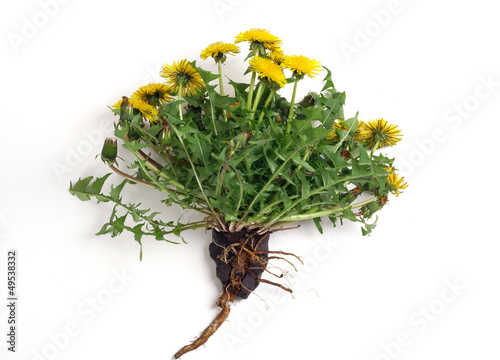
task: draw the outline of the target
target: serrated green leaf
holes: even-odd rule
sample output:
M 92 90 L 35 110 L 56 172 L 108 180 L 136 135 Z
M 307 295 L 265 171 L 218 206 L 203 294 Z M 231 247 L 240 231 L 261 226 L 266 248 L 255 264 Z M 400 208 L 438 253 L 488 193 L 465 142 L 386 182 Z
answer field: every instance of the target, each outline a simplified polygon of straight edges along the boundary
M 372 162 L 366 150 L 363 146 L 360 146 L 358 147 L 359 151 L 359 164 L 362 165 L 368 165 L 372 163 Z
M 129 141 L 123 144 L 124 147 L 129 149 L 130 151 L 135 152 L 148 146 L 140 141 L 141 140 L 132 140 L 134 141 Z
M 314 224 L 315 224 L 317 228 L 321 235 L 322 233 L 323 235 L 323 229 L 321 225 L 321 218 L 319 217 L 315 218 L 313 218 Z
M 304 173 L 300 172 L 296 175 L 299 177 L 301 185 L 301 196 L 303 197 L 307 197 L 310 193 L 311 184 L 309 182 L 306 177 Z
M 122 181 L 117 187 L 111 186 L 110 195 L 111 200 L 115 202 L 121 202 L 121 199 L 120 194 L 125 184 L 129 183 L 130 181 L 126 179 L 127 180 Z
M 377 216 L 375 220 L 372 224 L 368 224 L 367 222 L 364 222 L 365 227 L 360 230 L 362 230 L 362 234 L 363 236 L 370 235 L 373 230 L 376 226 L 378 219 L 378 217 Z
M 316 108 L 313 105 L 312 107 L 304 108 L 303 111 L 306 118 L 311 121 L 324 119 L 323 118 L 322 109 Z
M 104 184 L 107 179 L 111 174 L 112 173 L 109 173 L 104 176 L 100 178 L 96 178 L 96 179 L 92 184 L 90 188 L 89 193 L 97 195 L 100 194 L 101 191 Z
M 315 168 L 311 166 L 308 162 L 301 158 L 299 154 L 297 153 L 295 153 L 292 157 L 292 161 L 297 165 L 301 166 L 307 170 L 311 172 L 315 172 L 316 170 Z
M 348 119 L 342 122 L 341 124 L 349 128 L 348 129 L 347 131 L 343 130 L 336 131 L 339 135 L 339 140 L 336 146 L 335 147 L 335 152 L 337 152 L 345 141 L 349 135 L 353 135 L 357 129 L 358 125 L 358 118 L 357 120 L 358 112 L 354 118 L 352 118 Z
M 277 170 L 278 166 L 278 164 L 271 158 L 273 157 L 268 156 L 267 151 L 264 151 L 264 155 L 267 163 L 271 172 L 273 173 Z
M 76 195 L 79 199 L 83 201 L 87 201 L 90 200 L 90 196 L 89 196 L 85 194 L 88 185 L 93 178 L 94 177 L 90 176 L 88 177 L 83 179 L 79 179 L 75 184 L 74 186 L 71 182 L 70 184 L 70 188 L 69 190 L 72 195 Z
M 209 71 L 208 71 L 196 66 L 195 62 L 191 63 L 196 69 L 199 73 L 206 85 L 207 84 L 208 84 L 214 80 L 218 79 L 220 76 L 220 75 L 212 73 Z

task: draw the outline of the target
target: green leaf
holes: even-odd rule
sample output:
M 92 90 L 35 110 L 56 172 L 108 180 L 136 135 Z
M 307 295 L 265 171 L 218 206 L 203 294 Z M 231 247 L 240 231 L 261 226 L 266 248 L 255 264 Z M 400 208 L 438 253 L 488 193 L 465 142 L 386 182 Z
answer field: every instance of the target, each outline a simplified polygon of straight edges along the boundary
M 276 171 L 278 167 L 277 163 L 270 157 L 268 155 L 266 150 L 265 149 L 264 154 L 265 158 L 270 170 L 271 170 L 272 173 L 276 172 Z
M 374 176 L 380 176 L 387 177 L 389 174 L 389 172 L 385 170 L 385 169 L 381 167 L 376 165 L 372 165 L 371 168 L 372 173 L 373 171 Z
M 292 157 L 293 162 L 297 165 L 301 166 L 307 170 L 311 172 L 315 172 L 316 171 L 314 167 L 313 167 L 306 161 L 302 159 L 298 153 L 295 153 Z
M 358 147 L 360 155 L 359 156 L 359 164 L 362 165 L 368 165 L 372 163 L 372 162 L 366 150 L 363 146 L 360 146 Z
M 327 68 L 323 66 L 323 67 L 327 72 L 327 74 L 324 79 L 325 83 L 325 84 L 321 91 L 323 91 L 328 90 L 332 92 L 336 92 L 332 79 L 332 75 L 331 71 Z
M 371 224 L 364 222 L 365 227 L 360 230 L 362 230 L 362 234 L 363 236 L 370 235 L 373 230 L 376 226 L 378 219 L 378 217 L 376 217 L 375 221 Z
M 321 235 L 322 233 L 323 235 L 323 229 L 321 225 L 321 218 L 319 217 L 315 218 L 313 218 L 314 224 L 315 224 L 317 228 Z
M 300 172 L 296 175 L 299 177 L 301 185 L 301 196 L 305 198 L 306 197 L 310 194 L 310 191 L 311 185 L 307 179 L 304 173 Z
M 354 134 L 357 129 L 358 125 L 358 118 L 357 120 L 358 112 L 355 117 L 347 120 L 341 123 L 342 125 L 346 126 L 350 130 L 346 131 L 339 131 L 343 134 L 341 136 L 339 133 L 339 140 L 335 148 L 335 152 L 339 150 L 341 146 L 346 140 L 349 134 Z
M 122 201 L 121 200 L 120 194 L 123 189 L 124 185 L 130 182 L 130 181 L 126 179 L 123 181 L 117 186 L 116 187 L 112 186 L 111 187 L 110 196 L 111 200 L 118 203 Z
M 247 90 L 249 86 L 249 84 L 247 83 L 238 83 L 231 80 L 229 80 L 229 82 L 233 87 L 236 93 L 244 94 L 246 95 Z
M 291 200 L 289 196 L 288 195 L 285 190 L 282 190 L 280 193 L 282 198 L 283 204 L 284 207 L 286 208 L 290 206 L 291 204 Z
M 100 178 L 97 178 L 93 183 L 90 188 L 89 193 L 97 195 L 100 194 L 101 191 L 104 184 L 104 183 L 111 174 L 112 173 L 109 173 L 104 176 Z
M 206 85 L 207 83 L 207 85 L 212 81 L 217 79 L 221 76 L 219 74 L 215 74 L 205 70 L 199 67 L 196 67 L 196 63 L 192 61 L 191 65 L 196 68 L 197 72 L 198 71 L 202 78 Z
M 69 190 L 72 195 L 76 195 L 79 199 L 83 201 L 87 201 L 90 200 L 90 196 L 86 195 L 85 193 L 88 185 L 93 178 L 94 177 L 90 176 L 88 177 L 83 179 L 79 179 L 75 185 L 73 186 L 71 182 L 70 184 L 70 188 Z
M 143 234 L 142 228 L 144 224 L 139 224 L 132 228 L 132 232 L 134 233 L 134 239 L 139 243 L 140 247 L 140 261 L 142 261 L 143 255 L 142 237 L 144 233 Z
M 219 93 L 215 92 L 213 94 L 212 105 L 217 108 L 225 109 L 229 110 L 230 109 L 230 105 L 232 105 L 235 103 L 235 99 L 226 95 L 222 97 Z
M 148 146 L 140 141 L 141 140 L 132 140 L 134 141 L 129 141 L 124 143 L 123 146 L 129 149 L 130 151 L 135 152 L 139 150 Z
M 313 106 L 310 107 L 302 109 L 307 119 L 311 121 L 318 120 L 322 120 L 323 118 L 322 109 L 316 108 Z

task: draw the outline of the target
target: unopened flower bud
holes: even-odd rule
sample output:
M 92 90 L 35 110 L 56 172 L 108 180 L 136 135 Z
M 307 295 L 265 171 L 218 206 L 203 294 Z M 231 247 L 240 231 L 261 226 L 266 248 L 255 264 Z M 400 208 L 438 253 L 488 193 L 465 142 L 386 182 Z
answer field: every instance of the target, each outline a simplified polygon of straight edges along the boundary
M 380 209 L 378 202 L 373 202 L 362 207 L 361 209 L 361 213 L 363 217 L 367 219 L 371 218 L 372 215 Z
M 244 131 L 229 141 L 229 146 L 230 150 L 228 155 L 228 159 L 232 158 L 237 150 L 241 147 L 246 146 L 247 142 L 251 139 L 251 135 L 248 131 Z
M 310 94 L 306 95 L 300 103 L 300 105 L 303 109 L 304 108 L 310 107 L 315 105 L 315 100 L 313 96 L 309 93 Z
M 244 131 L 236 136 L 232 141 L 235 143 L 236 147 L 245 146 L 251 137 L 251 135 L 248 131 Z
M 162 146 L 167 146 L 171 144 L 172 137 L 171 128 L 169 124 L 165 120 L 163 127 L 163 128 L 159 135 L 159 141 Z
M 129 100 L 126 96 L 122 96 L 122 101 L 120 107 L 120 117 L 119 121 L 122 122 L 128 121 L 132 121 L 133 117 L 133 107 Z
M 214 58 L 214 60 L 218 63 L 222 63 L 220 64 L 224 63 L 227 59 L 227 58 L 226 54 L 225 54 L 221 52 L 219 52 Z
M 258 56 L 265 53 L 266 49 L 262 43 L 257 41 L 253 42 L 252 42 L 250 46 L 250 50 L 256 55 Z
M 101 152 L 101 158 L 103 162 L 110 164 L 114 163 L 117 157 L 117 139 L 115 138 L 106 138 Z
M 279 98 L 276 104 L 277 108 L 279 109 L 283 109 L 290 106 L 290 104 L 286 98 L 282 97 L 280 98 Z

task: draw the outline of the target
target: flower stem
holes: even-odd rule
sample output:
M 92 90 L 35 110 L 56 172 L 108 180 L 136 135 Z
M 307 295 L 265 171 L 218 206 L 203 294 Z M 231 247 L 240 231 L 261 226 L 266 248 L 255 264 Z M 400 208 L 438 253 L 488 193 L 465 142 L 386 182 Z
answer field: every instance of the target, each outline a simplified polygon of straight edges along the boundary
M 269 104 L 271 100 L 273 95 L 274 95 L 274 91 L 271 91 L 267 99 L 264 104 L 264 108 L 267 107 Z M 261 112 L 258 122 L 259 123 L 261 122 L 264 116 L 264 109 Z
M 224 92 L 222 74 L 222 70 L 221 61 L 218 61 L 217 64 L 218 64 L 219 80 L 220 95 L 223 96 L 224 96 Z M 228 121 L 227 114 L 225 110 L 223 110 L 224 123 Z
M 298 80 L 299 79 L 295 78 L 294 87 L 291 101 L 289 115 L 287 123 L 287 131 L 286 129 L 287 134 L 289 134 L 291 130 L 291 122 L 293 118 L 294 112 L 294 108 L 296 93 L 297 88 Z
M 377 147 L 381 144 L 379 143 L 381 142 L 377 141 L 371 151 L 370 158 L 372 158 L 374 154 L 374 152 L 379 148 Z
M 163 172 L 160 168 L 160 164 L 159 164 L 148 156 L 141 150 L 139 150 L 134 153 L 137 157 L 139 159 L 144 162 L 145 166 L 156 174 L 161 177 L 165 180 L 170 184 L 181 190 L 185 190 L 185 187 L 181 184 L 174 180 Z
M 135 178 L 136 177 L 130 175 L 123 172 L 117 168 L 112 164 L 109 164 L 109 166 L 114 172 L 123 177 L 136 183 L 138 183 L 147 186 L 151 188 L 156 189 L 156 186 L 153 184 L 149 182 L 145 181 L 141 179 Z
M 256 110 L 256 109 L 260 101 L 264 88 L 261 81 L 261 83 L 258 86 L 255 98 L 252 109 L 251 119 L 252 119 L 253 121 Z
M 250 110 L 252 102 L 253 95 L 255 84 L 256 77 L 256 73 L 254 72 L 252 72 L 251 83 L 250 81 L 249 92 L 247 102 L 247 110 Z
M 182 89 L 183 85 L 181 81 L 178 85 L 178 100 L 181 101 L 182 99 Z M 182 121 L 183 120 L 182 105 L 182 103 L 179 103 L 178 105 L 179 117 Z

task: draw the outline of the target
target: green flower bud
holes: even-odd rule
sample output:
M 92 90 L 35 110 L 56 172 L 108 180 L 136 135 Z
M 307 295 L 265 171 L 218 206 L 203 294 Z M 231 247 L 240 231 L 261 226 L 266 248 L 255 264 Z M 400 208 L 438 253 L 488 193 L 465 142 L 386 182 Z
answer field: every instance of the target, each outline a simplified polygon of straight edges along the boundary
M 244 131 L 229 141 L 229 146 L 230 150 L 228 155 L 228 159 L 232 158 L 237 150 L 241 147 L 246 146 L 251 137 L 251 135 L 248 131 Z
M 280 97 L 277 102 L 276 105 L 277 108 L 279 109 L 283 109 L 290 106 L 290 104 L 286 98 L 282 97 Z
M 162 131 L 160 132 L 159 141 L 162 146 L 167 146 L 171 144 L 172 136 L 171 128 L 168 122 L 164 121 L 164 123 Z
M 232 139 L 232 141 L 235 145 L 237 147 L 245 146 L 251 137 L 251 135 L 248 131 L 244 131 Z
M 117 139 L 115 138 L 106 138 L 101 152 L 101 157 L 102 161 L 109 164 L 113 164 L 116 160 L 117 156 Z
M 315 100 L 311 94 L 309 93 L 310 94 L 306 95 L 300 103 L 300 106 L 304 108 L 310 107 L 315 105 Z
M 227 58 L 226 54 L 225 54 L 221 52 L 219 52 L 214 58 L 214 60 L 218 63 L 222 63 L 220 64 L 224 63 L 227 59 Z
M 250 50 L 257 56 L 260 56 L 261 54 L 265 54 L 266 50 L 266 49 L 262 43 L 258 41 L 253 41 L 250 46 Z
M 372 215 L 380 209 L 379 203 L 378 202 L 374 202 L 364 206 L 360 209 L 363 217 L 367 219 L 371 218 Z
M 133 115 L 134 109 L 128 98 L 125 96 L 123 96 L 120 108 L 120 117 L 119 121 L 122 123 L 128 121 L 132 121 L 133 119 Z

